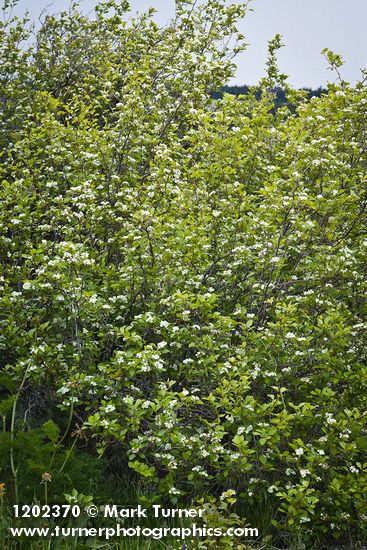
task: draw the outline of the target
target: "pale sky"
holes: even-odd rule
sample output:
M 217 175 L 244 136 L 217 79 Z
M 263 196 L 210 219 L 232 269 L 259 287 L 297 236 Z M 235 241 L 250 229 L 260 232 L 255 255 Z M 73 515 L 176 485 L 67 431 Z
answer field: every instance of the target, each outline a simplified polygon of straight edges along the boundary
M 251 5 L 253 12 L 249 12 L 246 18 L 239 25 L 241 31 L 250 45 L 246 51 L 239 56 L 237 75 L 230 83 L 235 84 L 256 84 L 263 75 L 266 58 L 267 42 L 277 33 L 281 34 L 286 45 L 279 51 L 279 64 L 282 71 L 289 75 L 289 82 L 298 87 L 314 87 L 325 86 L 327 81 L 334 81 L 335 77 L 327 68 L 327 64 L 320 52 L 323 48 L 328 47 L 336 53 L 341 54 L 345 61 L 341 77 L 354 84 L 360 77 L 360 68 L 367 67 L 367 0 L 252 0 Z M 156 8 L 158 22 L 164 25 L 174 13 L 175 0 L 130 0 L 130 5 L 133 12 L 144 11 L 150 6 Z M 49 5 L 48 11 L 54 13 L 68 7 L 70 0 L 19 0 L 17 12 L 28 9 L 32 18 L 37 19 L 42 9 Z M 81 0 L 82 10 L 88 12 L 95 6 L 97 0 Z

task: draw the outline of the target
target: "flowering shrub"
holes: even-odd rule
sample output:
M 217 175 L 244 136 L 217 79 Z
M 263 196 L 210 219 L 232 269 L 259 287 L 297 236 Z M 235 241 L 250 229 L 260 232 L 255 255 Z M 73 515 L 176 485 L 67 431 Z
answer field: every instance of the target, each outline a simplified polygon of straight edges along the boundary
M 253 526 L 262 521 L 266 532 L 271 521 L 275 532 L 321 544 L 362 540 L 366 530 L 366 275 L 366 148 L 367 96 L 365 80 L 353 87 L 342 80 L 330 85 L 327 94 L 308 102 L 303 93 L 290 89 L 276 67 L 277 36 L 269 45 L 268 76 L 262 80 L 260 100 L 255 89 L 238 98 L 227 95 L 214 103 L 210 96 L 234 73 L 233 55 L 245 46 L 235 24 L 246 8 L 208 0 L 198 10 L 191 1 L 177 1 L 176 20 L 160 30 L 149 14 L 127 21 L 127 3 L 110 0 L 98 4 L 94 20 L 83 16 L 76 8 L 57 17 L 46 17 L 31 46 L 23 46 L 31 37 L 23 21 L 1 23 L 0 99 L 1 149 L 1 305 L 2 455 L 14 493 L 22 455 L 13 445 L 59 408 L 72 418 L 63 438 L 47 433 L 57 452 L 72 439 L 76 424 L 82 424 L 78 436 L 88 439 L 87 451 L 118 462 L 151 490 L 179 505 L 201 497 L 209 503 L 225 491 L 235 490 L 239 513 Z M 285 85 L 291 105 L 274 110 L 273 86 Z M 54 474 L 43 459 L 42 466 L 27 462 L 30 471 Z M 328 52 L 329 62 L 339 70 L 339 58 Z M 66 448 L 59 465 L 69 458 Z

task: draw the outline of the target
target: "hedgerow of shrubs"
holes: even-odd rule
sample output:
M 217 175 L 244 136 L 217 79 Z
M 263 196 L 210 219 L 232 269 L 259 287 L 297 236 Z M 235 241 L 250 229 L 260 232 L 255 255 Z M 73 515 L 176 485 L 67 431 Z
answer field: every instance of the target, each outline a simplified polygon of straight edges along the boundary
M 1 216 L 0 221 L 1 301 L 1 412 L 0 459 L 9 504 L 42 495 L 41 474 L 46 471 L 55 477 L 47 498 L 59 500 L 74 487 L 88 495 L 112 470 L 139 483 L 145 502 L 166 499 L 179 507 L 191 502 L 220 502 L 220 495 L 234 490 L 238 515 L 250 524 L 287 541 L 294 537 L 317 548 L 366 540 L 366 449 L 367 238 L 366 147 L 367 100 L 365 74 L 355 87 L 338 77 L 323 96 L 311 99 L 289 86 L 275 63 L 279 36 L 270 43 L 266 77 L 260 82 L 261 98 L 255 88 L 239 98 L 226 94 L 215 103 L 211 97 L 234 73 L 234 55 L 245 46 L 235 26 L 246 8 L 209 0 L 196 9 L 191 1 L 177 2 L 176 18 L 163 30 L 155 24 L 150 13 L 128 21 L 126 2 L 99 2 L 94 19 L 85 17 L 76 6 L 68 13 L 46 17 L 38 31 L 16 18 L 0 25 Z M 274 110 L 275 87 L 285 86 L 289 105 Z M 342 70 L 340 58 L 326 49 L 325 54 L 337 77 Z

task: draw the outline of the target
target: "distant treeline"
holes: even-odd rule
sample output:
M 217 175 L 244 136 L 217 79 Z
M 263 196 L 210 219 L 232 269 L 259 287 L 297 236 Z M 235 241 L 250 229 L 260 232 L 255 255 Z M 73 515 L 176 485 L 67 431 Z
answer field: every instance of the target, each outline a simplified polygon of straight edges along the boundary
M 243 85 L 239 86 L 238 85 L 234 86 L 225 86 L 220 90 L 212 93 L 213 99 L 218 99 L 222 97 L 224 93 L 228 93 L 236 96 L 248 94 L 251 88 L 247 85 Z M 279 88 L 275 88 L 276 98 L 276 107 L 279 107 L 283 105 L 287 104 L 286 90 Z M 319 97 L 322 95 L 327 93 L 327 89 L 320 87 L 316 89 L 307 88 L 303 88 L 307 93 L 309 100 L 313 97 Z M 261 94 L 260 88 L 256 93 L 257 97 L 260 98 Z

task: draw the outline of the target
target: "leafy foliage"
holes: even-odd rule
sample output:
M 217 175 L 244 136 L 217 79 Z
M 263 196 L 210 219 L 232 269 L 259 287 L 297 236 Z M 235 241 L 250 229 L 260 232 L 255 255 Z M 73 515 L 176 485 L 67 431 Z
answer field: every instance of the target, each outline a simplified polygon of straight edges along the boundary
M 309 101 L 305 92 L 292 90 L 275 65 L 279 36 L 269 46 L 268 74 L 259 87 L 238 98 L 225 93 L 214 105 L 211 94 L 222 87 L 234 71 L 233 55 L 244 46 L 235 24 L 246 8 L 209 0 L 197 9 L 192 1 L 178 1 L 176 19 L 164 29 L 158 28 L 149 14 L 128 21 L 126 3 L 109 0 L 98 5 L 95 19 L 86 18 L 75 5 L 69 13 L 47 17 L 34 37 L 24 21 L 12 20 L 1 24 L 0 100 L 1 148 L 1 321 L 2 430 L 0 450 L 11 498 L 23 477 L 52 470 L 64 484 L 49 499 L 75 487 L 88 494 L 76 465 L 105 455 L 120 472 L 128 471 L 150 487 L 150 492 L 180 504 L 202 498 L 209 504 L 227 490 L 236 491 L 238 513 L 254 526 L 262 515 L 265 532 L 270 524 L 289 541 L 294 535 L 311 545 L 362 540 L 366 522 L 366 251 L 366 90 L 364 81 L 353 87 L 341 80 L 329 85 L 328 93 Z M 276 88 L 285 86 L 293 107 L 273 108 Z M 339 57 L 328 51 L 327 58 L 340 70 Z

